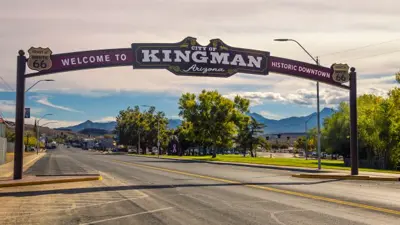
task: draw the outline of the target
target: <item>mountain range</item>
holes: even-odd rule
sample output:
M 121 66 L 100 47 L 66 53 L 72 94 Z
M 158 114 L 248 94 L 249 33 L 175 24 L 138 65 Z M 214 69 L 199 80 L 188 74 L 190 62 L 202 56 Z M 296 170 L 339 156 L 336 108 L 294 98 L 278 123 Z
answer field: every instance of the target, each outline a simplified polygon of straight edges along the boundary
M 284 118 L 279 120 L 268 119 L 257 113 L 249 113 L 249 116 L 251 116 L 260 123 L 262 123 L 267 126 L 264 130 L 264 133 L 270 134 L 279 133 L 301 133 L 305 132 L 305 124 L 307 120 L 307 129 L 313 128 L 317 126 L 317 112 L 304 116 Z M 320 123 L 322 128 L 323 122 L 325 118 L 329 117 L 336 111 L 331 108 L 324 108 L 320 113 Z
M 301 133 L 305 131 L 305 122 L 308 121 L 307 124 L 308 130 L 317 126 L 317 112 L 305 116 L 291 117 L 285 118 L 278 120 L 269 119 L 257 113 L 249 113 L 248 115 L 256 119 L 257 121 L 266 125 L 264 132 L 268 134 L 281 133 Z M 101 129 L 106 130 L 111 132 L 115 127 L 117 123 L 115 121 L 109 122 L 93 122 L 88 120 L 82 123 L 72 126 L 60 128 L 57 128 L 57 130 L 70 130 L 76 132 L 91 128 L 97 129 Z M 324 119 L 331 116 L 335 111 L 334 109 L 330 108 L 325 108 L 320 112 L 321 122 L 322 127 Z M 168 125 L 169 129 L 178 127 L 181 124 L 182 120 L 178 119 L 169 119 L 169 123 Z

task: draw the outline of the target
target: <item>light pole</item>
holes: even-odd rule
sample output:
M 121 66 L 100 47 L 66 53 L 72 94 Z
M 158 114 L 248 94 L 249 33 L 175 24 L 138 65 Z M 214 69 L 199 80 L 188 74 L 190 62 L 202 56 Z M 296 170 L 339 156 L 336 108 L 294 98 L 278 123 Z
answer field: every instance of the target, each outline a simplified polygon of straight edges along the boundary
M 318 170 L 321 170 L 321 153 L 320 134 L 320 109 L 319 90 L 319 84 L 318 80 L 316 84 L 317 94 L 317 145 L 318 163 Z M 293 39 L 284 39 L 280 38 L 282 39 L 274 39 L 274 41 L 285 42 L 290 41 L 294 42 L 304 50 L 317 65 L 318 67 L 319 65 L 319 61 L 318 57 L 314 58 L 299 42 Z
M 54 121 L 50 121 L 52 122 L 48 122 L 42 125 L 43 128 L 45 125 L 46 125 L 54 123 L 58 123 Z
M 159 133 L 159 117 L 157 117 L 157 149 L 158 159 L 160 156 L 160 148 Z M 141 106 L 146 107 L 153 107 L 155 106 L 143 105 Z
M 43 128 L 45 125 L 46 125 L 54 123 L 58 123 L 54 121 L 50 121 L 52 122 L 48 122 L 42 125 Z M 39 143 L 39 139 L 38 138 L 37 143 Z M 39 132 L 38 131 L 38 133 L 39 133 Z M 38 134 L 38 136 L 39 136 L 39 135 Z M 40 146 L 39 145 L 39 147 L 40 147 Z
M 28 91 L 39 83 L 42 82 L 51 82 L 56 80 L 50 79 L 42 79 L 44 80 L 40 80 L 35 83 L 27 89 L 26 88 L 25 93 L 29 92 Z
M 43 80 L 39 80 L 32 85 L 27 89 L 25 90 L 25 94 L 26 93 L 35 86 L 39 83 L 42 82 L 51 82 L 56 80 L 50 79 L 41 79 Z M 37 148 L 39 144 L 38 143 L 38 138 L 37 141 Z M 38 153 L 38 148 L 37 150 L 37 155 Z M 37 129 L 38 131 L 38 128 Z
M 37 153 L 38 155 L 39 147 L 40 147 L 39 140 L 39 133 L 40 129 L 39 128 L 39 124 L 40 120 L 44 118 L 45 116 L 54 115 L 52 114 L 44 114 L 40 119 L 36 121 L 36 128 L 37 144 Z M 50 123 L 56 123 L 54 122 L 47 122 L 49 123 L 45 123 L 43 126 Z

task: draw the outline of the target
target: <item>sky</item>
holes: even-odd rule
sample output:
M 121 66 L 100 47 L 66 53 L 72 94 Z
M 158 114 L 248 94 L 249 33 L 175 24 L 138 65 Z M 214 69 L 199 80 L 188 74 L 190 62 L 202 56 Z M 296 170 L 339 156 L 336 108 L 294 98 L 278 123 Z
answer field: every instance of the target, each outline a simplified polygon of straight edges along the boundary
M 176 43 L 188 36 L 196 37 L 200 44 L 207 45 L 210 39 L 219 38 L 230 46 L 269 51 L 272 55 L 312 63 L 309 56 L 293 42 L 274 42 L 273 38 L 289 38 L 297 40 L 314 56 L 318 56 L 322 65 L 328 67 L 334 63 L 346 63 L 356 68 L 358 77 L 358 94 L 370 93 L 385 96 L 388 90 L 399 85 L 393 75 L 400 70 L 400 17 L 398 13 L 400 0 L 354 0 L 350 1 L 294 0 L 150 0 L 143 1 L 133 0 L 80 0 L 58 1 L 49 0 L 35 1 L 0 1 L 0 116 L 13 121 L 15 111 L 16 57 L 19 49 L 27 50 L 31 47 L 49 47 L 54 54 L 95 49 L 120 48 L 129 48 L 132 43 Z M 316 111 L 316 85 L 314 81 L 270 73 L 266 76 L 238 74 L 228 78 L 186 77 L 176 76 L 165 70 L 133 70 L 130 66 L 68 72 L 26 79 L 27 87 L 42 79 L 54 79 L 54 82 L 40 82 L 26 94 L 25 103 L 31 110 L 32 119 L 25 119 L 25 123 L 33 123 L 34 119 L 49 113 L 40 123 L 52 127 L 73 125 L 87 120 L 98 121 L 113 121 L 120 110 L 143 104 L 156 106 L 157 110 L 164 111 L 169 118 L 178 118 L 179 112 L 177 102 L 182 93 L 191 92 L 197 93 L 204 89 L 217 90 L 226 97 L 240 95 L 251 99 L 251 111 L 272 119 L 306 115 Z M 340 102 L 348 100 L 348 92 L 325 84 L 321 84 L 321 107 L 337 107 Z

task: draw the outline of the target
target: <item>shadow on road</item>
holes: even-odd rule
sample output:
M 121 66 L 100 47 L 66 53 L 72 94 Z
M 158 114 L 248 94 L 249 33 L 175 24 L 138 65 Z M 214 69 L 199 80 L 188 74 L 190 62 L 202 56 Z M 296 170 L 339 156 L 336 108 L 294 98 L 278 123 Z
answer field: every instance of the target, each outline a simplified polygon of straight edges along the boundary
M 8 192 L 0 193 L 0 197 L 18 197 L 37 196 L 51 194 L 74 194 L 95 192 L 112 191 L 140 190 L 153 189 L 181 188 L 200 187 L 216 187 L 233 186 L 256 185 L 311 185 L 338 181 L 338 179 L 333 180 L 327 180 L 315 182 L 296 182 L 276 183 L 272 182 L 266 183 L 256 183 L 252 182 L 246 183 L 228 183 L 204 184 L 180 184 L 142 185 L 113 186 L 99 187 L 81 188 L 50 190 L 27 191 L 25 192 Z

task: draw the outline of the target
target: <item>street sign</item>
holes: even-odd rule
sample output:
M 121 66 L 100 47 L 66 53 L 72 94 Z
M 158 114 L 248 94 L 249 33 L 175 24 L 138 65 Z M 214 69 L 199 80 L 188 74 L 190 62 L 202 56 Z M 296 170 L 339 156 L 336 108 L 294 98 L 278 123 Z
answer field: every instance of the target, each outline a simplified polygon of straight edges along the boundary
M 207 46 L 203 46 L 198 43 L 194 37 L 187 37 L 179 43 L 132 43 L 133 59 L 133 69 L 166 69 L 176 75 L 193 76 L 220 77 L 229 77 L 237 73 L 247 73 L 261 75 L 268 75 L 268 64 L 269 52 L 249 49 L 238 48 L 229 46 L 219 39 L 212 39 Z
M 25 108 L 24 118 L 30 118 L 30 108 Z
M 48 48 L 43 48 L 39 47 L 39 48 L 32 47 L 28 50 L 29 56 L 29 58 L 27 62 L 28 67 L 32 70 L 40 71 L 45 70 L 49 70 L 52 66 L 52 62 L 51 57 L 52 51 Z
M 340 83 L 344 83 L 348 82 L 350 77 L 349 74 L 349 69 L 350 67 L 346 64 L 334 64 L 330 67 L 333 69 L 332 77 L 334 81 Z

